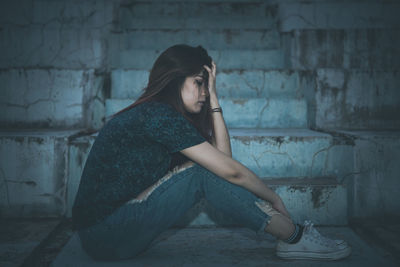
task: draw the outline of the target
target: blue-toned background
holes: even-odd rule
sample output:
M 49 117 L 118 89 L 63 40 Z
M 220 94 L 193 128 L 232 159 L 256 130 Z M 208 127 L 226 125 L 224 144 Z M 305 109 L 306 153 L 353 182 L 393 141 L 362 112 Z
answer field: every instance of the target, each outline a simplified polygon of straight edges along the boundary
M 231 137 L 233 156 L 261 177 L 281 195 L 295 219 L 313 218 L 318 225 L 346 225 L 350 219 L 380 216 L 395 217 L 400 209 L 399 193 L 400 185 L 400 7 L 399 1 L 336 1 L 330 0 L 295 1 L 240 1 L 234 0 L 144 1 L 101 0 L 97 1 L 27 0 L 23 1 L 1 1 L 0 9 L 0 217 L 58 217 L 69 214 L 84 163 L 94 138 L 81 132 L 90 129 L 100 129 L 110 115 L 131 103 L 146 84 L 152 64 L 160 53 L 171 45 L 183 43 L 205 47 L 217 64 L 217 90 Z M 215 223 L 230 223 L 228 219 L 204 205 L 198 205 L 179 224 L 207 225 Z

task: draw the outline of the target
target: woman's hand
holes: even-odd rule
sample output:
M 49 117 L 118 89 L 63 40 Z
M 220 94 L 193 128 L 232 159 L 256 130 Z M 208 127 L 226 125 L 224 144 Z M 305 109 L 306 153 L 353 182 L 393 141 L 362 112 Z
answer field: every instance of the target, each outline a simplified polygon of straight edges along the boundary
M 216 65 L 214 61 L 211 62 L 212 66 L 211 70 L 207 65 L 204 65 L 204 67 L 208 72 L 209 77 L 208 80 L 208 87 L 210 96 L 210 100 L 214 99 L 212 98 L 217 98 L 216 89 Z
M 291 219 L 290 215 L 285 206 L 281 198 L 278 196 L 276 200 L 272 203 L 272 207 L 283 215 L 290 219 Z

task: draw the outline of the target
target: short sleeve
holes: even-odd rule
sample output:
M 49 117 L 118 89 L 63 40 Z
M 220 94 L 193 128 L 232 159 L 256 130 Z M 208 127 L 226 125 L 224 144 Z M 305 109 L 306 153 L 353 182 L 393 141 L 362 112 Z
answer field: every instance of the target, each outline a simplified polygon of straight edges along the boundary
M 167 104 L 158 103 L 148 114 L 145 124 L 146 135 L 150 137 L 153 141 L 160 143 L 166 147 L 170 153 L 177 152 L 189 147 L 202 143 L 206 140 L 190 122 L 179 112 Z

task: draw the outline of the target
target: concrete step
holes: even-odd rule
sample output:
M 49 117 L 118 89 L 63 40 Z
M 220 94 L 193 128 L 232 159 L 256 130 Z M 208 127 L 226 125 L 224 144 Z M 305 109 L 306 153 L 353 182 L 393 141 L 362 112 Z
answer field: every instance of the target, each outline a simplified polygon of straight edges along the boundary
M 77 70 L 88 69 L 98 69 L 104 66 L 105 55 L 104 50 L 107 46 L 105 36 L 112 28 L 114 4 L 112 1 L 88 2 L 64 1 L 37 1 L 29 3 L 24 0 L 20 3 L 7 3 L 0 1 L 0 46 L 2 52 L 0 56 L 0 68 L 20 68 L 24 69 L 37 68 L 43 68 L 51 71 L 52 68 L 61 69 L 73 69 Z
M 250 267 L 269 266 L 284 267 L 288 266 L 309 267 L 325 266 L 340 267 L 373 266 L 398 266 L 397 262 L 381 250 L 377 250 L 373 243 L 366 242 L 348 227 L 317 227 L 318 232 L 332 239 L 345 239 L 352 248 L 352 254 L 347 258 L 337 261 L 307 260 L 282 260 L 275 255 L 276 245 L 276 240 L 269 235 L 257 235 L 249 229 L 245 228 L 201 228 L 169 229 L 156 238 L 146 251 L 131 259 L 113 262 L 112 266 L 119 267 L 138 266 L 136 267 L 155 266 L 217 266 Z M 78 235 L 76 233 L 70 240 L 52 264 L 53 267 L 83 266 L 87 267 L 110 266 L 110 262 L 101 262 L 91 259 L 82 249 Z
M 18 5 L 18 3 L 11 3 L 0 2 L 0 24 L 6 27 L 24 28 L 35 26 L 39 27 L 43 30 L 51 28 L 59 30 L 60 35 L 63 30 L 67 30 L 73 28 L 85 28 L 93 31 L 112 23 L 113 15 L 113 3 L 109 1 L 102 1 L 95 4 L 88 2 L 80 2 L 80 3 L 73 1 L 64 2 L 60 1 L 38 1 L 31 4 L 22 5 Z M 52 40 L 56 41 L 59 38 L 53 36 Z M 60 28 L 61 20 L 63 27 Z
M 319 212 L 326 212 L 321 219 L 328 218 L 331 211 L 335 211 L 335 207 L 330 207 L 329 197 L 342 196 L 345 185 L 347 187 L 349 214 L 356 216 L 374 216 L 383 211 L 387 214 L 395 214 L 399 207 L 396 202 L 397 192 L 397 181 L 400 135 L 399 131 L 340 131 L 324 133 L 303 129 L 229 129 L 234 159 L 239 161 L 265 180 L 271 187 L 276 186 L 276 189 L 296 211 L 296 201 L 290 197 L 299 194 L 295 199 L 311 199 L 308 205 L 302 204 L 307 214 L 313 214 L 317 218 Z M 0 132 L 0 167 L 2 182 L 0 188 L 0 213 L 2 218 L 17 217 L 56 217 L 69 214 L 79 184 L 81 173 L 95 136 L 83 136 L 75 138 L 77 131 L 4 131 Z M 191 223 L 205 222 L 208 217 L 198 214 L 198 218 Z M 380 190 L 375 189 L 375 182 L 380 180 Z M 294 215 L 301 218 L 304 213 Z M 367 208 L 363 204 L 368 203 Z M 387 155 L 391 155 L 388 160 Z
M 254 98 L 250 99 L 242 98 L 233 99 L 227 98 L 220 98 L 219 101 L 220 105 L 223 109 L 225 122 L 228 127 L 235 128 L 243 127 L 244 128 L 303 128 L 307 127 L 307 104 L 305 99 L 285 98 Z M 106 99 L 106 116 L 107 118 L 134 102 L 134 99 Z
M 289 204 L 296 217 L 300 219 L 311 214 L 322 223 L 328 223 L 343 224 L 347 221 L 345 185 L 340 182 L 345 177 L 352 173 L 353 167 L 353 161 L 352 146 L 330 135 L 305 129 L 229 129 L 231 141 L 233 157 L 265 180 L 272 186 L 276 186 L 277 190 Z M 95 140 L 95 136 L 83 136 L 69 143 L 69 151 L 68 210 L 69 214 L 79 183 L 81 173 L 91 146 Z M 181 223 L 188 223 L 199 224 L 210 223 L 209 218 L 203 214 L 198 214 L 199 210 L 194 209 Z M 336 219 L 332 218 L 331 212 L 336 215 Z M 193 213 L 198 217 L 195 221 Z M 304 203 L 298 199 L 304 199 Z
M 277 49 L 280 45 L 280 37 L 277 30 L 267 29 L 248 29 L 244 30 L 238 29 L 178 29 L 174 30 L 168 29 L 153 29 L 149 30 L 137 29 L 127 31 L 115 32 L 110 35 L 109 44 L 111 50 L 130 49 L 159 49 L 164 50 L 172 44 L 184 43 L 193 46 L 201 45 L 208 49 Z
M 299 222 L 303 221 L 310 218 L 317 224 L 324 225 L 347 225 L 347 189 L 343 184 L 339 184 L 335 178 L 327 177 L 319 177 L 317 178 L 286 178 L 266 179 L 262 178 L 265 184 L 274 190 L 283 200 L 293 220 Z M 212 204 L 205 200 L 202 200 L 186 213 L 174 226 L 178 227 L 193 226 L 214 226 L 218 225 L 229 226 L 237 226 L 238 223 L 214 208 Z
M 219 50 L 207 49 L 208 53 L 218 65 L 219 70 L 228 69 L 282 69 L 287 66 L 285 56 L 289 56 L 281 49 L 264 49 L 260 50 L 248 49 L 223 49 Z M 169 45 L 160 50 L 150 49 L 122 49 L 109 51 L 108 58 L 108 63 L 111 69 L 146 69 L 150 70 L 158 56 L 171 45 Z
M 0 45 L 3 51 L 0 57 L 0 68 L 4 69 L 11 68 L 31 69 L 42 68 L 46 70 L 59 69 L 68 69 L 79 70 L 98 69 L 103 66 L 107 55 L 104 51 L 108 45 L 105 41 L 104 32 L 109 31 L 105 25 L 104 17 L 100 20 L 102 26 L 93 28 L 88 28 L 84 26 L 88 22 L 87 18 L 64 18 L 63 22 L 74 20 L 77 26 L 63 24 L 64 26 L 60 28 L 60 13 L 66 12 L 66 3 L 60 2 L 51 2 L 59 4 L 63 9 L 59 11 L 57 15 L 53 14 L 54 18 L 50 19 L 42 24 L 37 22 L 30 21 L 25 25 L 20 25 L 21 22 L 15 22 L 14 26 L 10 28 L 10 22 L 2 23 L 9 25 L 0 31 Z M 0 13 L 3 9 L 9 12 L 8 7 L 0 8 Z M 51 13 L 56 12 L 53 8 L 45 13 Z M 77 10 L 85 7 L 82 6 L 75 6 Z M 42 4 L 50 5 L 50 2 L 43 2 Z M 25 10 L 30 13 L 31 11 Z
M 275 97 L 302 98 L 310 88 L 314 88 L 315 80 L 313 73 L 308 71 L 282 70 L 220 70 L 217 64 L 216 88 L 219 97 L 228 98 L 242 98 Z M 121 99 L 128 98 L 138 98 L 142 92 L 142 89 L 147 85 L 150 72 L 149 70 L 116 69 L 111 72 L 111 98 Z
M 77 137 L 77 131 L 4 131 L 0 133 L 0 168 L 4 181 L 1 187 L 0 210 L 1 217 L 58 217 L 66 214 L 70 216 L 70 212 L 79 184 L 82 171 L 90 149 L 95 139 L 95 135 Z M 282 196 L 295 205 L 296 201 L 290 199 L 288 192 L 301 195 L 301 199 L 311 199 L 311 204 L 295 216 L 301 217 L 305 214 L 316 214 L 328 207 L 332 213 L 335 208 L 329 206 L 328 194 L 334 197 L 343 194 L 344 187 L 333 178 L 324 184 L 321 190 L 308 187 L 323 177 L 333 177 L 337 178 L 346 177 L 353 169 L 353 161 L 352 146 L 341 143 L 330 135 L 303 129 L 265 130 L 259 129 L 229 129 L 234 158 L 256 173 L 259 177 L 263 177 L 267 180 L 276 179 L 277 190 L 282 192 Z M 337 223 L 342 223 L 344 218 L 337 215 Z M 330 218 L 328 213 L 320 218 Z M 204 222 L 200 214 L 199 222 Z M 310 177 L 313 180 L 303 180 Z M 299 183 L 297 187 L 290 186 Z M 285 181 L 282 177 L 288 177 Z M 345 209 L 341 206 L 340 210 Z
M 253 171 L 260 177 L 272 178 L 287 177 L 325 177 L 327 176 L 340 177 L 351 172 L 352 167 L 350 159 L 352 159 L 351 146 L 343 141 L 328 134 L 306 129 L 243 129 L 229 129 L 231 140 L 233 158 L 237 160 Z
M 353 165 L 352 152 L 354 141 L 345 138 L 335 137 L 329 134 L 314 131 L 306 129 L 257 129 L 229 128 L 233 158 L 237 160 L 253 171 L 260 177 L 271 179 L 285 177 L 309 178 L 316 177 L 342 177 L 352 172 Z M 95 136 L 88 136 L 78 138 L 69 144 L 69 151 L 71 168 L 80 173 L 91 146 L 95 139 Z
M 0 82 L 1 86 L 0 95 L 0 120 L 1 128 L 62 128 L 66 129 L 71 128 L 91 127 L 96 128 L 100 127 L 104 110 L 102 85 L 103 87 L 103 76 L 95 74 L 95 70 L 69 70 L 47 69 L 31 69 L 18 69 L 0 70 Z
M 15 217 L 19 218 L 40 217 L 59 217 L 64 215 L 66 211 L 66 199 L 67 187 L 66 180 L 68 153 L 68 137 L 77 132 L 75 129 L 68 131 L 0 131 L 0 174 L 2 178 L 0 186 L 0 217 L 5 218 Z
M 46 257 L 46 264 L 44 264 L 44 258 L 40 259 L 42 260 L 41 264 L 36 265 L 27 259 L 32 259 L 32 255 L 37 251 L 48 237 L 57 227 L 61 220 L 52 218 L 53 219 L 8 219 L 0 218 L 0 266 L 5 267 L 30 266 L 49 266 L 50 261 L 47 261 L 48 257 Z
M 301 173 L 301 168 L 313 168 L 315 163 L 315 168 L 322 167 L 316 165 L 325 164 L 311 157 L 307 150 L 316 145 L 309 141 L 301 146 L 300 142 L 291 141 L 287 146 L 296 151 L 290 151 L 287 156 L 293 156 L 292 163 L 282 157 L 286 152 L 271 153 L 271 157 L 260 158 L 256 161 L 266 169 L 261 170 L 254 167 L 254 156 L 256 148 L 263 149 L 263 144 L 243 144 L 235 140 L 240 137 L 240 131 L 231 128 L 230 133 L 234 158 L 251 169 L 263 179 L 266 184 L 272 188 L 281 196 L 294 219 L 301 221 L 307 218 L 311 218 L 319 224 L 330 225 L 342 225 L 347 224 L 347 190 L 345 185 L 338 182 L 336 178 L 330 177 L 321 177 L 314 174 L 306 177 L 305 173 Z M 71 216 L 71 208 L 78 188 L 83 167 L 91 146 L 95 140 L 95 136 L 85 136 L 76 139 L 70 143 L 69 150 L 68 210 L 67 216 Z M 201 201 L 176 223 L 176 226 L 183 227 L 188 225 L 197 226 L 202 226 L 219 224 L 224 225 L 235 225 L 234 221 L 214 208 L 205 201 Z M 297 138 L 308 132 L 297 130 Z M 275 138 L 279 140 L 279 135 L 271 133 L 270 139 Z M 256 143 L 260 141 L 254 136 L 248 134 L 249 139 L 254 138 Z M 285 146 L 286 141 L 282 138 L 281 145 Z M 295 139 L 295 134 L 293 129 L 291 138 Z M 270 150 L 274 149 L 274 145 L 270 143 Z M 269 176 L 265 177 L 267 173 L 265 170 L 270 171 Z M 308 163 L 312 166 L 300 166 Z M 268 138 L 264 130 L 264 138 Z M 310 130 L 307 137 L 311 138 Z M 299 171 L 295 174 L 292 170 Z
M 115 23 L 117 29 L 123 30 L 130 29 L 180 29 L 185 28 L 194 29 L 223 29 L 227 28 L 232 29 L 264 29 L 275 28 L 277 25 L 277 17 L 278 5 L 267 3 L 263 1 L 255 1 L 250 3 L 244 2 L 233 2 L 209 1 L 211 2 L 195 1 L 188 2 L 184 1 L 169 2 L 151 1 L 146 1 L 144 2 L 134 2 L 120 5 Z

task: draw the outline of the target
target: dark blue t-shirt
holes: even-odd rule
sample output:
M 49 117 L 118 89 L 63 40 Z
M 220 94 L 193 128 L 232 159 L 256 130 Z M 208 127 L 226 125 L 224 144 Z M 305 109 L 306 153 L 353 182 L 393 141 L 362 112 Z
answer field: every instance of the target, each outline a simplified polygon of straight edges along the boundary
M 140 193 L 153 184 L 168 172 L 171 160 L 171 154 L 201 143 L 207 141 L 188 120 L 171 106 L 167 104 L 153 101 L 140 104 L 114 117 L 100 131 L 92 147 L 84 167 L 78 191 L 72 211 L 74 229 L 81 229 L 95 224 L 101 221 L 126 202 L 137 197 Z

